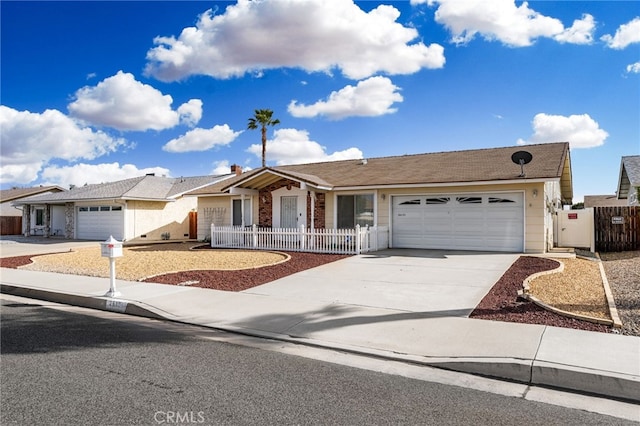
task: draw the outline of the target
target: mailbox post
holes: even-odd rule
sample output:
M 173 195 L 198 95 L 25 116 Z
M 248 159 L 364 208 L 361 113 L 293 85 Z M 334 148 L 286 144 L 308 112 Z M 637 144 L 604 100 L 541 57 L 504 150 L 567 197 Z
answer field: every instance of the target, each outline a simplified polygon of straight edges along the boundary
M 115 239 L 111 236 L 107 240 L 101 243 L 101 257 L 109 257 L 110 267 L 110 287 L 109 291 L 104 296 L 111 297 L 117 297 L 122 294 L 116 290 L 116 286 L 115 281 L 116 277 L 115 268 L 115 257 L 123 257 L 123 244 Z

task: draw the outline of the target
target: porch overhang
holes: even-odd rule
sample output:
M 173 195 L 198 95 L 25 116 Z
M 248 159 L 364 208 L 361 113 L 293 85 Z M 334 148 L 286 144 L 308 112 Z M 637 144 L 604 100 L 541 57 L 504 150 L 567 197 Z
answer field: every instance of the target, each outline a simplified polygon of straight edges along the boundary
M 306 189 L 318 191 L 330 191 L 334 187 L 316 176 L 299 173 L 277 170 L 267 167 L 245 178 L 223 188 L 222 189 L 223 192 L 228 192 L 232 194 L 240 194 L 244 191 L 257 191 L 283 179 L 291 180 L 299 183 L 301 189 Z M 254 192 L 245 192 L 246 195 Z

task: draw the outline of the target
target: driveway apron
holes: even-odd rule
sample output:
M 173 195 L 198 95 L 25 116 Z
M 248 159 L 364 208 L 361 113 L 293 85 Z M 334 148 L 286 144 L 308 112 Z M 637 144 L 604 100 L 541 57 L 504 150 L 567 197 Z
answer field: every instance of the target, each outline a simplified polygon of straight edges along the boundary
M 352 257 L 294 274 L 243 292 L 306 301 L 319 301 L 424 313 L 430 316 L 444 316 L 467 317 L 520 254 L 401 249 L 390 249 Z

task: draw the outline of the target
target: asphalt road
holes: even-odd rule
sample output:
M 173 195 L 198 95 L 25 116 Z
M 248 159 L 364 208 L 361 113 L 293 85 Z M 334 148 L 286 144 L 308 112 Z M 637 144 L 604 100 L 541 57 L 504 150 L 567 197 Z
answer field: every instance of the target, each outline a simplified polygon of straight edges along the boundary
M 410 425 L 611 425 L 638 424 L 620 419 L 513 397 L 378 372 L 286 354 L 277 350 L 280 343 L 271 341 L 272 351 L 219 341 L 211 336 L 224 334 L 199 328 L 51 304 L 39 301 L 2 296 L 1 321 L 1 399 L 0 424 L 37 425 L 219 424 L 242 425 L 292 424 L 349 425 L 405 424 Z

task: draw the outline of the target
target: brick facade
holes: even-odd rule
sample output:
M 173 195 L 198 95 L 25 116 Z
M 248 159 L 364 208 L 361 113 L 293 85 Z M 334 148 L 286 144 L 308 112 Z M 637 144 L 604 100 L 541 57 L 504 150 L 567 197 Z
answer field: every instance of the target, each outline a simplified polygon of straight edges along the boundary
M 282 179 L 260 189 L 258 199 L 259 203 L 258 210 L 259 215 L 258 220 L 258 226 L 263 227 L 273 227 L 273 199 L 272 192 L 284 187 L 288 189 L 293 187 L 300 188 L 300 183 L 289 179 Z M 314 221 L 315 228 L 324 228 L 325 224 L 325 193 L 317 193 L 315 202 Z M 306 198 L 307 223 L 311 224 L 311 199 L 308 194 Z
M 314 222 L 314 229 L 325 228 L 325 193 L 316 193 L 315 195 Z M 311 225 L 311 198 L 314 194 L 311 191 L 311 195 L 307 197 L 307 223 Z

